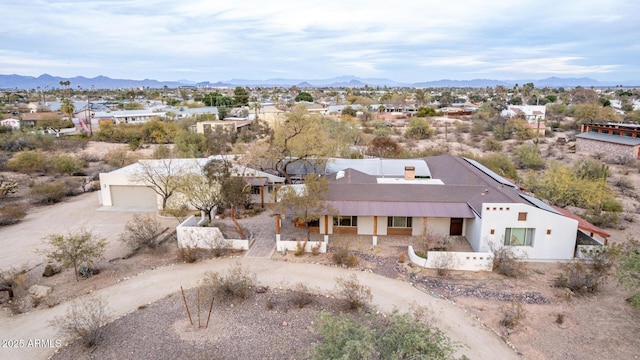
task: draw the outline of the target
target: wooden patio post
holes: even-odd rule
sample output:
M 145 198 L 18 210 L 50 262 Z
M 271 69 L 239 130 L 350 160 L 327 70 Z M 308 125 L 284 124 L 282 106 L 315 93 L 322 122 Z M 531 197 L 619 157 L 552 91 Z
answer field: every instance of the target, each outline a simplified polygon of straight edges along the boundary
M 374 221 L 373 226 L 373 245 L 376 246 L 377 246 L 377 223 L 378 217 L 376 216 L 374 216 L 373 221 Z
M 281 225 L 281 221 L 280 214 L 276 214 L 276 241 L 280 241 Z

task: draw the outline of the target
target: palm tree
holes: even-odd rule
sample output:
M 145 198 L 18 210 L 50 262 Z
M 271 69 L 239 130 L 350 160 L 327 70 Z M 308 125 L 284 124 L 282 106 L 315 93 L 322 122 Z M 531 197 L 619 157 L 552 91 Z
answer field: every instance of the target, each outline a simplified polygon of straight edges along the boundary
M 259 109 L 263 108 L 262 107 L 262 105 L 258 102 L 256 101 L 251 104 L 251 108 L 254 110 L 255 114 L 255 120 L 258 120 Z
M 62 100 L 61 109 L 62 112 L 69 115 L 69 121 L 72 121 L 75 108 L 73 103 L 70 98 L 66 98 Z

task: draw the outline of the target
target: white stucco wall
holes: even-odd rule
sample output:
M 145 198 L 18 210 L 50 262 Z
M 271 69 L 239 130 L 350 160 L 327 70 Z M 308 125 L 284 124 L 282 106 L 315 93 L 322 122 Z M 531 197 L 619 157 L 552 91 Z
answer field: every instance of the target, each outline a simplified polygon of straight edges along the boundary
M 437 269 L 443 267 L 450 270 L 479 271 L 492 271 L 493 265 L 493 253 L 461 252 L 446 252 L 432 251 L 428 252 L 426 259 L 416 255 L 412 246 L 408 246 L 408 252 L 410 261 L 414 264 L 426 268 Z
M 520 246 L 515 248 L 526 254 L 529 260 L 565 260 L 573 258 L 577 231 L 577 221 L 536 207 L 524 204 L 507 203 L 505 204 L 484 204 L 482 214 L 482 225 L 480 233 L 481 244 L 479 249 L 474 248 L 474 250 L 482 252 L 490 251 L 489 243 L 492 242 L 499 247 L 504 246 L 505 228 L 536 228 L 532 246 Z M 518 212 L 527 212 L 527 221 L 518 221 Z M 548 228 L 552 234 L 547 235 Z M 495 230 L 491 236 L 491 229 Z
M 481 245 L 481 239 L 482 219 L 476 215 L 474 219 L 465 219 L 465 229 L 464 233 L 467 240 L 472 247 L 474 251 L 480 251 Z
M 131 179 L 131 174 L 123 172 L 111 172 L 109 173 L 100 173 L 99 175 L 101 194 L 101 198 L 103 206 L 113 206 L 113 203 L 111 195 L 111 186 L 146 186 L 145 184 L 139 181 L 135 181 Z M 161 200 L 158 196 L 158 207 L 162 206 L 161 205 Z
M 244 250 L 249 250 L 249 240 L 235 239 L 225 239 L 219 228 L 213 227 L 201 227 L 198 225 L 199 221 L 195 216 L 190 216 L 189 218 L 179 225 L 176 229 L 176 233 L 179 247 L 187 247 L 205 249 L 210 249 L 219 246 L 224 246 L 231 249 Z

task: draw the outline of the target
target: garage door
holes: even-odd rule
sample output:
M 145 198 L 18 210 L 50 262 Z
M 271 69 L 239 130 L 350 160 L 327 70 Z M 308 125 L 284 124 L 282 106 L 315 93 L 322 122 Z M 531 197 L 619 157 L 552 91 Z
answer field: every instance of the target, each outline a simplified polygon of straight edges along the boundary
M 150 187 L 142 186 L 112 186 L 110 187 L 111 193 L 111 197 L 113 206 L 134 206 L 157 207 L 157 195 Z

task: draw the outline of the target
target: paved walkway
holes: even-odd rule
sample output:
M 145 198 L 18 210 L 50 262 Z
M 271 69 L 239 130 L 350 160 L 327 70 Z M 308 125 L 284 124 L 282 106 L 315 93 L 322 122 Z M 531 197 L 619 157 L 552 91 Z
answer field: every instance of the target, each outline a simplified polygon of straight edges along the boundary
M 102 298 L 108 305 L 105 313 L 112 320 L 136 310 L 139 306 L 153 302 L 180 291 L 181 286 L 186 289 L 194 287 L 207 271 L 223 272 L 236 261 L 240 261 L 249 270 L 256 273 L 260 284 L 276 287 L 302 282 L 313 288 L 328 292 L 334 289 L 336 278 L 352 273 L 356 274 L 361 283 L 370 287 L 373 295 L 373 302 L 381 311 L 391 311 L 395 309 L 406 312 L 416 305 L 427 307 L 433 315 L 434 323 L 452 339 L 462 346 L 457 353 L 458 357 L 464 355 L 473 360 L 494 359 L 520 359 L 497 335 L 482 326 L 467 313 L 447 301 L 424 294 L 409 283 L 391 279 L 371 273 L 305 263 L 295 263 L 276 261 L 265 259 L 244 259 L 213 259 L 194 264 L 184 264 L 159 268 L 146 272 L 110 287 L 95 291 L 90 295 L 83 295 L 80 299 L 90 296 Z M 16 316 L 8 316 L 5 312 L 0 315 L 0 338 L 5 339 L 25 340 L 24 346 L 16 348 L 0 348 L 0 359 L 46 359 L 52 355 L 56 348 L 44 347 L 28 347 L 29 340 L 38 339 L 58 340 L 57 329 L 49 323 L 54 318 L 64 315 L 71 303 L 64 303 L 52 308 L 39 310 Z

